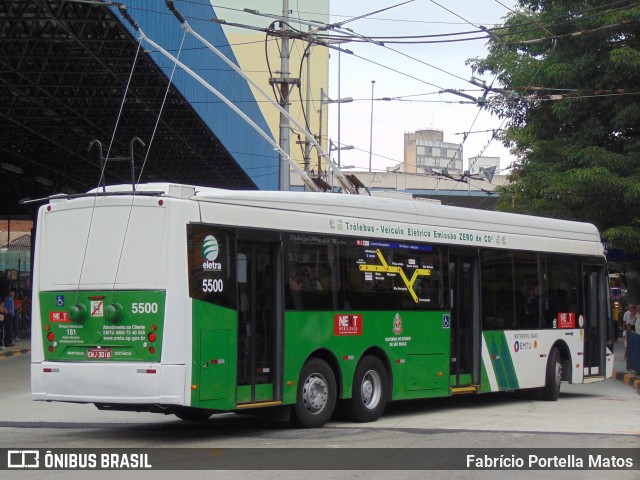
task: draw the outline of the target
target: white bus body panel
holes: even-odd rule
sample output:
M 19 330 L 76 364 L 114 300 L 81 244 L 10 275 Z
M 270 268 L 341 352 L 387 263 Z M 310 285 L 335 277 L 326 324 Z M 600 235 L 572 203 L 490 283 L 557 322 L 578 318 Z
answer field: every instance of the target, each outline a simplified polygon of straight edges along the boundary
M 97 403 L 165 404 L 185 405 L 184 387 L 190 383 L 187 365 L 173 365 L 130 363 L 113 363 L 105 364 L 58 362 L 43 362 L 31 364 L 31 387 L 33 400 Z
M 468 246 L 603 256 L 604 251 L 598 230 L 591 224 L 522 215 L 445 206 L 423 202 L 371 197 L 317 193 L 275 192 L 240 192 L 198 188 L 194 199 L 202 202 L 202 222 L 223 224 L 331 234 L 376 236 L 382 238 Z
M 34 264 L 34 292 L 73 290 L 166 290 L 164 327 L 161 364 L 118 362 L 44 362 L 44 356 L 39 295 L 33 295 L 32 362 L 32 399 L 103 403 L 163 403 L 187 406 L 191 395 L 192 347 L 191 315 L 192 302 L 189 296 L 186 236 L 186 224 L 200 220 L 198 203 L 187 199 L 139 196 L 108 197 L 52 200 L 50 212 L 44 207 L 39 209 Z M 155 374 L 139 373 L 141 369 L 157 370 Z M 54 369 L 49 373 L 43 373 L 44 368 Z M 193 189 L 187 187 L 186 192 L 193 195 Z
M 571 383 L 583 383 L 584 379 L 582 364 L 584 360 L 583 351 L 584 347 L 583 330 L 579 329 L 573 329 L 561 330 L 555 329 L 553 330 L 507 330 L 503 332 L 507 343 L 518 383 L 518 388 L 537 388 L 545 385 L 546 368 L 550 352 L 554 345 L 558 342 L 565 344 L 569 351 L 571 370 L 570 375 Z M 486 341 L 483 334 L 481 353 L 487 374 L 491 391 L 500 391 L 496 374 L 493 368 L 487 368 L 493 364 Z

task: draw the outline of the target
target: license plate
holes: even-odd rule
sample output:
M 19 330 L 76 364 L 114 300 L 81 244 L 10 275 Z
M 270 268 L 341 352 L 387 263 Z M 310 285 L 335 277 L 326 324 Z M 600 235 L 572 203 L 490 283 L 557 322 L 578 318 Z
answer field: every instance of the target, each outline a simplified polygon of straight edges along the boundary
M 110 348 L 90 348 L 87 352 L 87 358 L 92 359 L 110 359 L 112 355 L 112 352 Z

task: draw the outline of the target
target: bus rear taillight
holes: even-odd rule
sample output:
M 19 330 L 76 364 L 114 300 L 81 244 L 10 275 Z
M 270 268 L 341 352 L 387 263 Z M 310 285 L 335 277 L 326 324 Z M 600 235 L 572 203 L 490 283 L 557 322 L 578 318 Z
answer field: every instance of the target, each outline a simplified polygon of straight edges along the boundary
M 53 342 L 55 338 L 55 336 L 53 332 L 49 332 L 47 335 L 47 337 L 48 341 Z
M 157 338 L 156 334 L 154 332 L 150 332 L 148 335 L 148 340 L 151 342 L 155 342 Z

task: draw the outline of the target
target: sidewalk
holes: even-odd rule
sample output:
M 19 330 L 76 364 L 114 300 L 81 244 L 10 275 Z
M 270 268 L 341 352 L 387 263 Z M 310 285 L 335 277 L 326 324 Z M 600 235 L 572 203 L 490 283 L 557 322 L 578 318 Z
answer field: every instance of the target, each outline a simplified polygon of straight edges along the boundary
M 640 394 L 640 375 L 628 372 L 626 366 L 626 362 L 624 359 L 624 345 L 623 340 L 621 337 L 614 346 L 614 352 L 615 356 L 614 361 L 613 378 L 624 382 L 630 385 Z
M 30 354 L 31 350 L 31 342 L 30 333 L 25 332 L 24 337 L 20 336 L 20 341 L 14 343 L 14 346 L 10 347 L 5 347 L 5 351 L 0 351 L 0 361 L 7 357 L 17 356 L 19 355 Z
M 628 372 L 626 368 L 626 362 L 624 359 L 624 349 L 622 339 L 619 339 L 614 348 L 615 359 L 614 360 L 613 378 L 624 382 L 630 385 L 640 394 L 640 375 Z M 8 357 L 30 354 L 31 350 L 31 341 L 30 334 L 26 334 L 26 336 L 21 338 L 20 342 L 16 342 L 13 347 L 6 347 L 5 351 L 0 351 L 0 361 Z

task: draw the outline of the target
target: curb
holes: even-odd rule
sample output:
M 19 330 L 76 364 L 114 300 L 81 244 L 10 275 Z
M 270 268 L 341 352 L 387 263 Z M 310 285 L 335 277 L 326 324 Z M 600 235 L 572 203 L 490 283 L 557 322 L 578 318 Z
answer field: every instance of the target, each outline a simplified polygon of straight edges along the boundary
M 630 385 L 640 394 L 640 376 L 635 374 L 623 372 L 615 372 L 614 370 L 612 377 Z
M 28 354 L 32 351 L 29 347 L 28 349 L 24 349 L 13 351 L 8 351 L 0 352 L 0 359 L 10 357 L 19 356 L 24 354 Z

